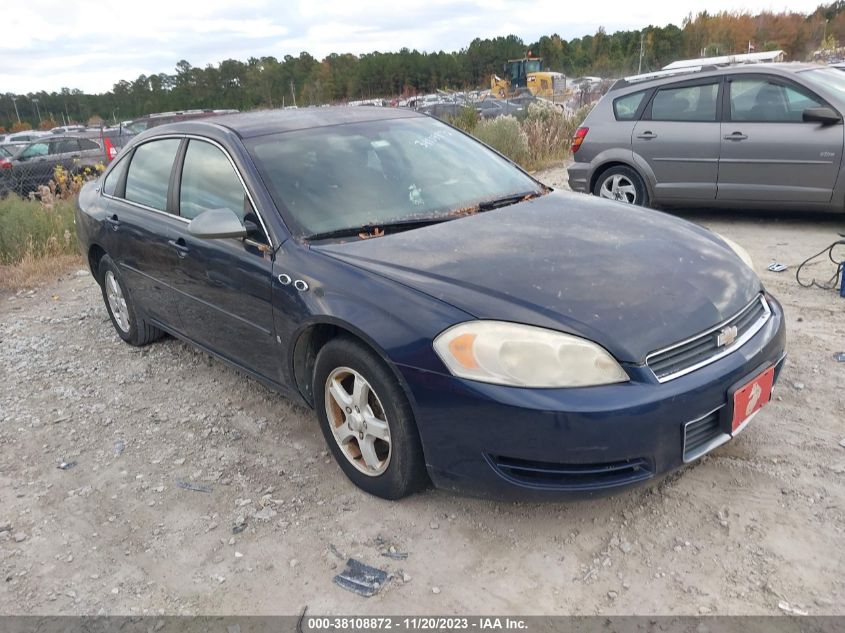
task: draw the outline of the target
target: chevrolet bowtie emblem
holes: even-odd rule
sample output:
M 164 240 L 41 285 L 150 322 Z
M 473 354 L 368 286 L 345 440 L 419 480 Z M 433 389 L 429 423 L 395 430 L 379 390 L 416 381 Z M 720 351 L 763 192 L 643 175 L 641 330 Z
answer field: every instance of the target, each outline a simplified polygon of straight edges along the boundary
M 729 326 L 721 329 L 717 336 L 716 343 L 718 347 L 723 347 L 732 344 L 736 339 L 738 334 L 738 330 L 736 326 Z

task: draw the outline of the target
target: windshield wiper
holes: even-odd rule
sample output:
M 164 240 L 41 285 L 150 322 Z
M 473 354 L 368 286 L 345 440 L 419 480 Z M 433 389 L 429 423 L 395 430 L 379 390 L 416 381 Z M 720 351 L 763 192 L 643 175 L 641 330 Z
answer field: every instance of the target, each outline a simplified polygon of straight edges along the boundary
M 376 237 L 387 230 L 391 233 L 438 223 L 456 219 L 456 216 L 446 215 L 426 217 L 392 221 L 379 224 L 368 224 L 356 227 L 347 227 L 330 231 L 316 233 L 304 236 L 304 240 L 313 241 L 327 239 L 358 236 Z
M 529 200 L 540 196 L 542 194 L 535 190 L 517 194 L 513 194 L 494 199 L 481 202 L 478 205 L 478 211 L 487 211 L 518 203 L 525 200 Z

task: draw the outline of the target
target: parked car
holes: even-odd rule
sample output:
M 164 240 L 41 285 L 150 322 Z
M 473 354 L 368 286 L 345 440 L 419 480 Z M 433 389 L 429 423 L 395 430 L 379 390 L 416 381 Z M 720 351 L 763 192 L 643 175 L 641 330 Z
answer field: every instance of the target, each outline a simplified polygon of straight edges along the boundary
M 418 111 L 438 118 L 442 120 L 447 120 L 451 118 L 457 117 L 465 106 L 457 103 L 437 103 L 437 104 L 421 106 Z
M 661 213 L 551 190 L 475 139 L 434 119 L 406 109 L 332 107 L 242 114 L 157 127 L 136 137 L 100 178 L 81 189 L 76 217 L 78 236 L 118 336 L 132 345 L 146 345 L 168 332 L 229 363 L 316 412 L 324 437 L 345 475 L 365 491 L 386 498 L 400 498 L 428 484 L 482 495 L 548 498 L 593 495 L 643 482 L 696 459 L 738 434 L 768 399 L 785 357 L 784 315 L 779 304 L 763 287 L 741 248 L 705 229 Z
M 24 196 L 44 185 L 48 184 L 54 177 L 56 167 L 60 166 L 72 174 L 81 173 L 87 169 L 92 174 L 98 164 L 105 165 L 113 155 L 117 156 L 117 150 L 105 136 L 101 137 L 97 134 L 57 135 L 43 137 L 22 146 L 10 157 L 0 159 L 0 191 L 13 191 L 19 195 Z
M 524 108 L 522 103 L 499 99 L 491 98 L 486 98 L 474 104 L 481 118 L 488 119 L 500 116 L 514 114 L 521 112 Z
M 736 66 L 653 74 L 618 81 L 594 108 L 576 133 L 573 144 L 574 163 L 568 168 L 571 189 L 638 205 L 786 208 L 845 211 L 845 178 L 839 176 L 842 170 L 843 138 L 842 114 L 845 110 L 845 74 L 832 68 L 811 64 L 786 63 Z

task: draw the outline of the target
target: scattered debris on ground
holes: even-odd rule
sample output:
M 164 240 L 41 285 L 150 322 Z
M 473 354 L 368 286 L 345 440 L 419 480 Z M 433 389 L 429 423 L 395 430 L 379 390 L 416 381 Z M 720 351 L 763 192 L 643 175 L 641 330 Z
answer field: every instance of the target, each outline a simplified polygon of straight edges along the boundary
M 347 560 L 345 569 L 339 574 L 334 577 L 334 582 L 343 588 L 365 597 L 370 597 L 378 593 L 383 587 L 388 580 L 388 576 L 387 572 L 365 564 L 357 560 L 351 558 Z

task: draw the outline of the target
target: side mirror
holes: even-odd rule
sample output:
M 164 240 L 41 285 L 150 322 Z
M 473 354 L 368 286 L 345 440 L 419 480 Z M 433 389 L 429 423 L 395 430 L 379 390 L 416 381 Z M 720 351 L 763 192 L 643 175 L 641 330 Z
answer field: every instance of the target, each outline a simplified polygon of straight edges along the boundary
M 818 123 L 824 125 L 833 125 L 839 123 L 843 118 L 835 111 L 831 108 L 827 107 L 820 107 L 816 108 L 808 108 L 803 111 L 803 122 Z
M 237 215 L 229 209 L 210 209 L 195 217 L 188 225 L 188 232 L 193 236 L 204 239 L 233 238 L 243 238 L 247 236 L 248 232 Z

